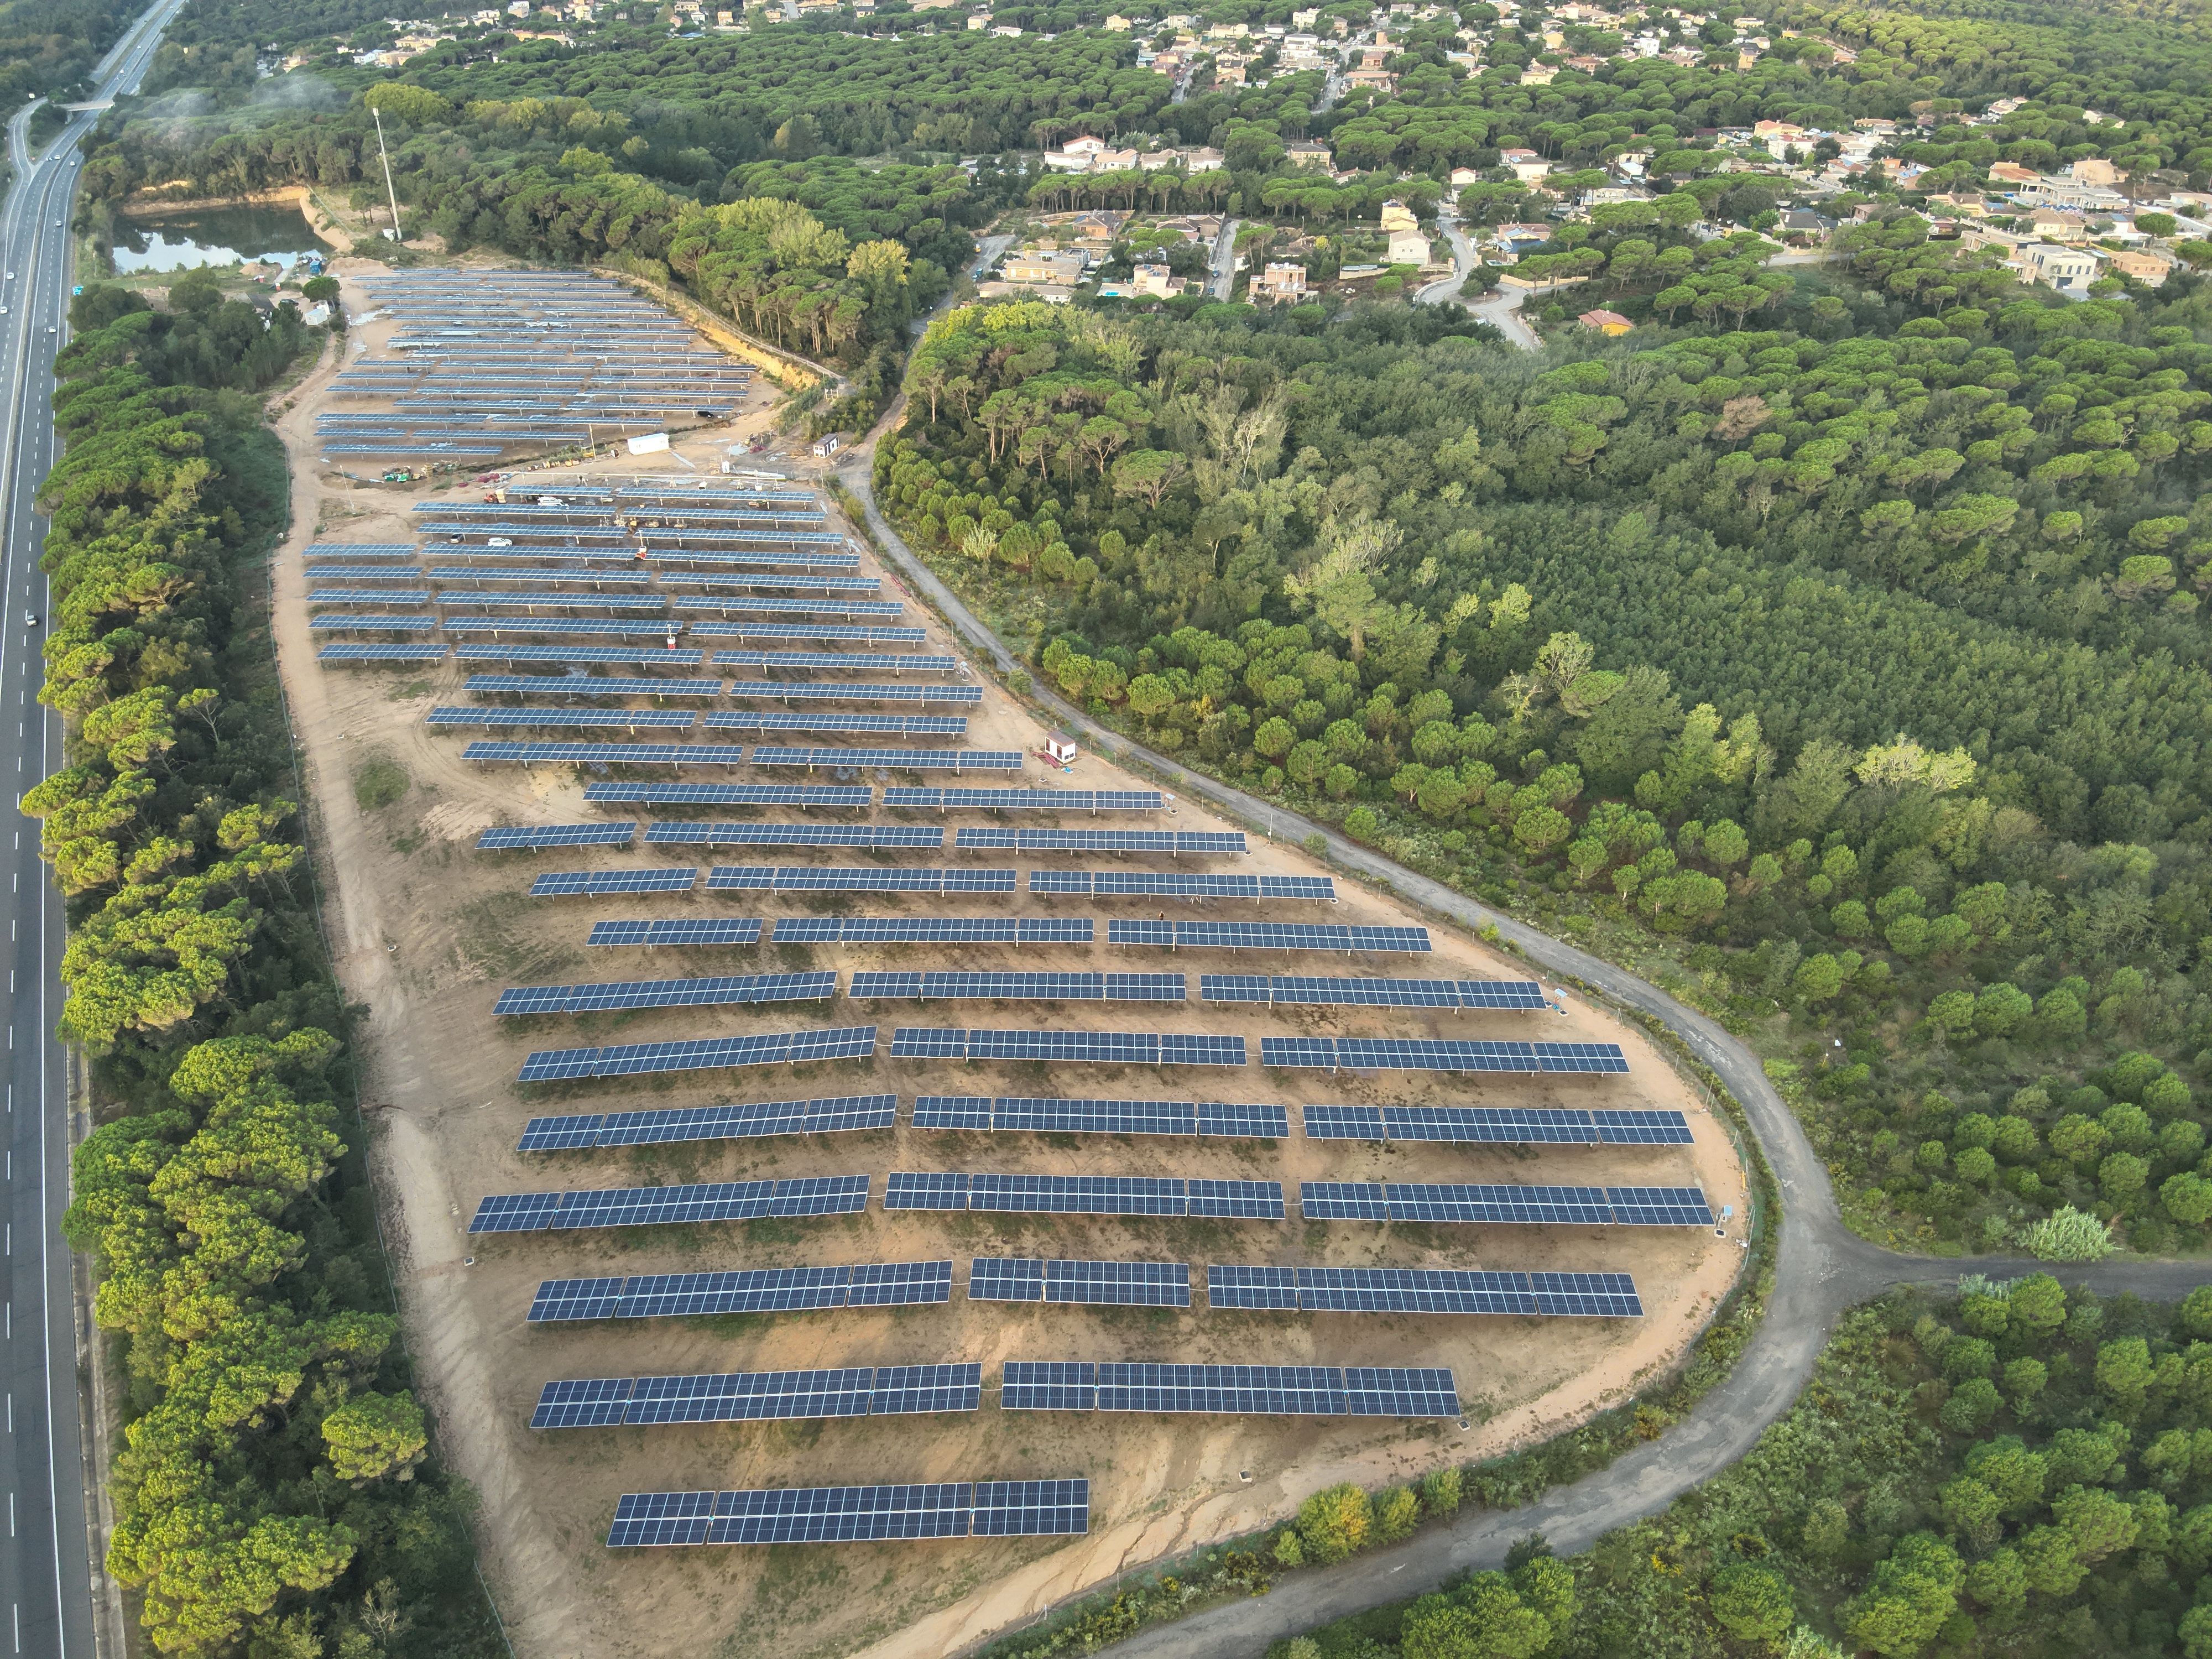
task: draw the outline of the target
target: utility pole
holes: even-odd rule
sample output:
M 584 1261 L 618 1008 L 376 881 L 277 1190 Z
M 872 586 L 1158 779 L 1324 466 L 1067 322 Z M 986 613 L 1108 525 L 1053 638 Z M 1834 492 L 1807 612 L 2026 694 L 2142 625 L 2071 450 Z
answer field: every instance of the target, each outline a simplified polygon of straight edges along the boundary
M 371 106 L 379 140 L 380 154 L 387 185 L 387 192 L 393 219 L 392 236 L 395 243 L 404 243 L 404 236 L 389 163 L 380 123 L 380 112 Z

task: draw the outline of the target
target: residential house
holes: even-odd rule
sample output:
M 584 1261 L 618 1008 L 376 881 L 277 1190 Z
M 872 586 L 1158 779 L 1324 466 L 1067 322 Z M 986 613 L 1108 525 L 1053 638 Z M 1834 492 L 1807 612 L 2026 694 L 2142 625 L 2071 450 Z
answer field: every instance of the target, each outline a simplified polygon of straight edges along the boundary
M 2111 161 L 2094 157 L 2077 160 L 2066 169 L 2066 173 L 2078 185 L 2112 186 L 2117 184 L 2119 177 L 2118 170 Z
M 2024 206 L 2045 206 L 2092 213 L 2112 214 L 2126 210 L 2131 205 L 2127 197 L 2106 186 L 2076 183 L 2063 179 L 2040 178 L 2013 192 L 2014 199 Z
M 1395 92 L 1397 76 L 1378 67 L 1362 66 L 1347 70 L 1343 77 L 1347 85 L 1353 88 L 1369 88 L 1385 94 Z
M 1059 151 L 1045 151 L 1042 160 L 1047 167 L 1053 170 L 1076 173 L 1086 173 L 1093 170 L 1098 157 L 1109 148 L 1105 140 L 1089 135 L 1081 135 L 1066 141 Z
M 1534 150 L 1517 148 L 1501 151 L 1501 165 L 1510 167 L 1521 182 L 1532 183 L 1543 179 L 1552 171 L 1553 163 L 1540 157 Z
M 2035 170 L 2020 164 L 2008 161 L 1999 161 L 1990 165 L 1987 170 L 1990 178 L 1995 184 L 2023 185 L 2039 182 L 2042 177 Z
M 1332 152 L 1328 145 L 1310 140 L 1293 140 L 1285 142 L 1284 148 L 1289 162 L 1295 167 L 1317 166 L 1326 167 L 1333 164 Z
M 2081 214 L 2040 206 L 2027 216 L 2027 227 L 2033 234 L 2050 240 L 2070 244 L 2084 243 L 2087 239 L 2087 222 Z
M 1018 286 L 1042 285 L 1072 288 L 1081 281 L 1090 260 L 1081 251 L 1055 252 L 1030 247 L 1009 255 L 1000 270 L 1005 282 Z
M 2081 295 L 2101 273 L 2100 255 L 2087 249 L 2039 242 L 2022 245 L 2006 263 L 2023 283 L 2044 284 L 2063 295 Z
M 1617 312 L 1607 309 L 1594 309 L 1581 314 L 1577 319 L 1581 325 L 1601 332 L 1609 337 L 1618 337 L 1632 331 L 1635 325 L 1629 319 Z
M 1310 295 L 1304 265 L 1296 262 L 1268 262 L 1261 272 L 1253 276 L 1248 287 L 1248 298 L 1255 302 L 1297 304 Z
M 1549 85 L 1555 78 L 1558 72 L 1556 66 L 1539 64 L 1530 64 L 1522 70 L 1519 77 L 1519 83 L 1525 85 Z
M 1803 246 L 1825 243 L 1837 227 L 1834 221 L 1808 209 L 1791 208 L 1783 212 L 1778 227 L 1785 241 L 1792 245 Z
M 2106 252 L 2105 262 L 2112 271 L 2152 288 L 2160 287 L 2175 269 L 2173 260 L 2146 249 L 2124 249 Z
M 1024 300 L 1040 300 L 1048 303 L 1066 304 L 1072 301 L 1074 291 L 1072 287 L 1053 283 L 1021 284 L 1002 280 L 989 280 L 978 284 L 977 294 L 983 299 L 1009 298 Z

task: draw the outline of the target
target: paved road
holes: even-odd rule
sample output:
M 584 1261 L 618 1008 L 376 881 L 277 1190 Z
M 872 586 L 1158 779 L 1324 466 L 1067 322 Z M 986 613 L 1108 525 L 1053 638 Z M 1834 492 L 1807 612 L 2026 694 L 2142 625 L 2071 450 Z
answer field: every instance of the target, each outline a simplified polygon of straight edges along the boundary
M 1756 1056 L 1722 1026 L 1635 975 L 1404 867 L 1322 825 L 1193 772 L 1109 731 L 1040 686 L 1036 695 L 1054 718 L 1099 751 L 1121 751 L 1184 780 L 1180 788 L 1258 831 L 1299 840 L 1320 834 L 1336 863 L 1468 929 L 1492 927 L 1546 975 L 1579 981 L 1617 1004 L 1656 1018 L 1721 1079 L 1742 1107 L 1783 1193 L 1775 1278 L 1765 1320 L 1730 1376 L 1661 1440 L 1640 1445 L 1608 1468 L 1513 1512 L 1476 1511 L 1388 1551 L 1373 1552 L 1334 1569 L 1293 1577 L 1265 1598 L 1240 1601 L 1139 1634 L 1110 1650 L 1128 1659 L 1204 1654 L 1213 1659 L 1259 1656 L 1269 1642 L 1376 1604 L 1419 1594 L 1466 1568 L 1498 1566 L 1513 1539 L 1540 1529 L 1564 1553 L 1583 1548 L 1609 1529 L 1654 1513 L 1740 1458 L 1790 1405 L 1809 1377 L 1832 1325 L 1844 1310 L 1898 1284 L 1947 1285 L 1966 1269 L 2002 1277 L 2046 1269 L 2038 1262 L 1979 1258 L 1965 1264 L 1891 1253 L 1853 1235 L 1844 1224 L 1825 1169 L 1797 1120 L 1766 1078 Z M 888 557 L 980 655 L 1007 672 L 1021 665 L 899 538 L 874 507 L 865 467 L 849 479 Z M 2171 1300 L 2212 1277 L 2201 1265 L 2131 1261 L 2053 1270 L 2067 1283 Z
M 1218 301 L 1227 301 L 1231 297 L 1236 266 L 1235 238 L 1241 222 L 1232 217 L 1224 218 L 1213 251 L 1212 272 L 1208 287 L 1208 297 Z
M 1439 205 L 1437 214 L 1437 225 L 1453 252 L 1454 268 L 1450 275 L 1427 284 L 1414 294 L 1415 303 L 1459 303 L 1458 290 L 1478 261 L 1475 251 L 1460 228 L 1449 207 Z
M 80 1355 L 70 1255 L 58 1231 L 68 1199 L 69 1124 L 66 1054 L 51 1034 L 62 997 L 56 972 L 64 940 L 62 908 L 39 856 L 37 826 L 18 817 L 10 830 L 9 884 L 0 898 L 8 932 L 9 1019 L 0 1119 L 0 1273 L 7 1289 L 0 1316 L 0 1484 L 6 1494 L 6 1532 L 0 1539 L 0 1652 L 92 1658 L 94 1584 L 78 1394 Z M 68 220 L 81 160 L 76 146 L 98 118 L 94 110 L 78 112 L 40 159 L 27 153 L 28 106 L 8 124 L 15 180 L 1 211 L 0 355 L 8 393 L 0 416 L 0 509 L 5 510 L 6 541 L 0 575 L 0 733 L 11 705 L 18 731 L 0 750 L 12 749 L 12 793 L 17 797 L 59 763 L 60 724 L 35 702 L 41 675 L 39 632 L 25 625 L 27 611 L 44 618 L 51 603 L 39 560 L 46 528 L 33 500 L 53 459 L 51 359 L 65 334 L 71 265 Z M 102 63 L 100 102 L 134 88 L 179 0 L 161 0 Z

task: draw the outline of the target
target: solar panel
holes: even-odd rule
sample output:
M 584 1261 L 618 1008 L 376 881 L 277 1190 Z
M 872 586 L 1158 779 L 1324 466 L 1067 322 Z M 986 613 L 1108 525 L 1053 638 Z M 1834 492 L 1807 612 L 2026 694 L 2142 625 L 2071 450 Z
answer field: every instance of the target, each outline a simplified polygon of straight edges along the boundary
M 1247 851 L 1243 832 L 964 828 L 956 830 L 956 847 L 1040 852 L 1050 851 L 1165 853 L 1178 856 L 1243 854 Z
M 837 1059 L 864 1059 L 873 1055 L 876 1031 L 872 1025 L 814 1030 L 536 1052 L 527 1056 L 518 1080 L 525 1082 L 592 1079 Z
M 938 788 L 906 787 L 886 790 L 885 806 L 915 810 L 1009 811 L 1139 811 L 1164 810 L 1166 799 L 1162 792 L 1144 790 L 1104 791 L 1088 790 Z
M 868 733 L 908 737 L 961 737 L 966 735 L 966 717 L 931 715 L 894 715 L 777 711 L 725 710 L 709 714 L 705 723 L 709 729 L 750 731 L 764 735 L 770 731 Z
M 1179 898 L 1194 902 L 1201 899 L 1336 901 L 1333 878 L 1170 872 L 1040 870 L 1030 873 L 1029 891 L 1106 897 L 1127 896 Z M 895 805 L 889 797 L 900 792 L 886 790 L 886 806 Z
M 464 690 L 472 694 L 515 693 L 523 695 L 552 693 L 570 696 L 684 696 L 714 697 L 721 695 L 724 683 L 719 679 L 596 677 L 583 674 L 542 675 L 471 674 L 465 681 Z
M 925 1096 L 916 1097 L 910 1125 L 916 1129 L 969 1130 L 988 1131 L 993 1127 L 993 1102 L 989 1097 Z
M 1540 984 L 1428 979 L 1355 978 L 1302 975 L 1206 975 L 1200 980 L 1203 1000 L 1300 1006 L 1339 1006 L 1540 1010 L 1547 1007 Z
M 791 823 L 698 823 L 665 821 L 649 824 L 645 839 L 649 845 L 688 844 L 714 846 L 800 846 L 872 848 L 876 849 L 942 848 L 942 829 L 892 825 L 877 826 Z
M 654 805 L 699 805 L 818 807 L 839 809 L 866 808 L 871 805 L 872 791 L 866 787 L 741 785 L 662 782 L 608 782 L 586 785 L 586 802 L 621 802 Z
M 1346 1412 L 1351 1416 L 1458 1419 L 1462 1413 L 1452 1370 L 1439 1367 L 1346 1367 L 1344 1372 Z
M 1273 1182 L 1205 1181 L 1152 1177 L 895 1172 L 887 1178 L 885 1210 L 968 1211 L 983 1212 L 1224 1217 L 1242 1218 L 1282 1218 L 1281 1184 Z
M 1015 871 L 959 868 L 890 868 L 873 866 L 716 866 L 708 872 L 708 890 L 817 892 L 1012 893 L 1015 890 Z
M 975 1411 L 980 1406 L 981 1364 L 971 1362 L 877 1367 L 867 1407 L 870 1415 L 911 1414 Z
M 1352 1219 L 1504 1224 L 1711 1226 L 1711 1212 L 1700 1188 L 1616 1188 L 1489 1183 L 1374 1183 L 1305 1182 L 1301 1185 L 1301 1210 L 1308 1220 Z
M 623 1421 L 635 1380 L 629 1378 L 582 1379 L 549 1382 L 544 1386 L 530 1427 L 543 1430 L 592 1426 L 618 1425 Z
M 815 1310 L 843 1307 L 918 1305 L 945 1303 L 950 1296 L 951 1261 L 940 1261 L 759 1269 L 544 1281 L 529 1311 L 528 1322 Z
M 696 866 L 647 868 L 643 869 L 549 872 L 537 877 L 529 890 L 532 897 L 588 896 L 645 892 L 690 891 L 697 878 Z
M 818 971 L 787 974 L 763 974 L 510 988 L 501 994 L 495 1006 L 494 1016 L 574 1015 L 595 1012 L 680 1006 L 714 1006 L 828 1000 L 837 994 L 836 973 Z
M 1620 1045 L 1608 1043 L 1535 1043 L 1511 1041 L 1380 1038 L 1262 1038 L 1262 1065 L 1328 1069 L 1399 1070 L 1533 1074 L 1625 1074 L 1629 1069 Z
M 967 1537 L 977 1519 L 972 1487 L 964 1482 L 919 1486 L 807 1488 L 691 1493 L 632 1493 L 621 1498 L 608 1537 L 608 1547 L 802 1543 Z M 1056 1511 L 1001 1508 L 992 1512 L 1012 1536 L 1027 1529 L 1030 1518 L 1066 1524 Z M 1087 1529 L 1087 1482 L 1081 1499 Z
M 1304 1220 L 1370 1220 L 1385 1223 L 1390 1217 L 1382 1182 L 1304 1182 L 1300 1183 L 1300 1209 Z
M 1288 1267 L 1210 1265 L 1207 1269 L 1207 1298 L 1211 1308 L 1255 1310 L 1297 1310 L 1297 1269 Z
M 412 560 L 418 551 L 414 544 L 362 544 L 317 542 L 309 545 L 301 556 L 307 562 L 337 559 Z
M 858 1212 L 866 1209 L 869 1176 L 852 1176 L 791 1180 L 714 1182 L 644 1188 L 574 1190 L 567 1192 L 489 1195 L 482 1202 L 468 1229 L 471 1234 L 588 1229 Z
M 1197 1133 L 1195 1104 L 1186 1101 L 1124 1100 L 1084 1098 L 1002 1097 L 992 1102 L 994 1129 L 1010 1132 L 1193 1135 Z
M 1534 1312 L 1548 1316 L 1640 1317 L 1644 1310 L 1630 1275 L 1616 1273 L 1528 1273 Z
M 529 826 L 496 826 L 482 831 L 476 844 L 477 850 L 539 850 L 554 847 L 590 845 L 629 845 L 634 838 L 638 826 L 633 822 Z
M 1046 1298 L 1046 1262 L 1039 1259 L 978 1258 L 972 1259 L 966 1294 L 970 1301 L 1043 1302 Z
M 1246 1062 L 1243 1037 L 1062 1030 L 999 1030 L 949 1028 L 897 1028 L 894 1034 L 891 1058 L 1111 1064 L 1240 1066 Z
M 690 728 L 699 718 L 694 710 L 669 709 L 514 708 L 448 706 L 434 708 L 424 719 L 427 726 L 449 727 L 532 727 Z
M 1283 1219 L 1285 1214 L 1282 1183 L 1273 1181 L 1201 1179 L 1193 1177 L 1187 1182 L 1187 1215 L 1237 1219 Z
M 1197 1133 L 1203 1137 L 1279 1139 L 1288 1138 L 1288 1109 L 1279 1104 L 1253 1103 L 1199 1103 L 1196 1109 Z
M 309 619 L 310 629 L 317 631 L 359 630 L 385 630 L 428 633 L 435 626 L 435 619 L 427 616 L 414 616 L 337 612 L 319 614 Z
M 826 1370 L 639 1377 L 635 1379 L 623 1422 L 638 1425 L 858 1417 L 867 1414 L 874 1373 L 870 1366 Z
M 1109 945 L 1169 945 L 1175 948 L 1363 951 L 1426 953 L 1432 948 L 1425 927 L 1393 927 L 1299 923 L 1180 921 L 1170 923 L 1109 922 Z M 1172 927 L 1171 937 L 1162 939 L 1162 927 Z
M 715 651 L 714 658 L 716 665 L 762 671 L 918 673 L 951 675 L 958 665 L 952 656 L 904 653 L 736 651 Z M 961 696 L 956 701 L 980 701 L 980 687 L 971 687 L 979 696 L 975 699 Z
M 1510 1109 L 1315 1106 L 1305 1108 L 1305 1133 L 1309 1138 L 1500 1145 L 1590 1145 L 1598 1139 L 1590 1113 L 1577 1109 Z
M 318 653 L 319 663 L 333 665 L 362 662 L 416 662 L 443 660 L 448 651 L 444 645 L 387 642 L 335 642 L 324 645 Z
M 1606 1194 L 1615 1224 L 1663 1226 L 1712 1226 L 1713 1217 L 1702 1189 L 1692 1188 L 1662 1188 L 1632 1187 L 1606 1188 Z
M 1071 923 L 1067 919 L 924 917 L 779 917 L 775 925 L 774 941 L 778 944 L 833 944 L 849 945 L 926 944 L 957 945 L 1089 943 L 1091 936 L 1089 919 Z
M 959 1172 L 893 1172 L 887 1176 L 884 1208 L 887 1211 L 963 1211 L 969 1206 L 969 1176 Z
M 309 590 L 306 598 L 308 605 L 422 605 L 429 602 L 429 590 L 380 587 L 371 589 L 323 588 Z M 318 575 L 335 575 L 337 572 L 317 572 Z
M 843 768 L 878 767 L 909 770 L 1014 770 L 1021 768 L 1022 752 L 975 750 L 854 749 L 816 747 L 781 747 L 764 745 L 754 749 L 752 763 L 758 766 L 790 766 Z
M 975 1483 L 972 1536 L 1086 1535 L 1089 1527 L 1090 1485 L 1086 1479 Z
M 688 630 L 692 635 L 729 638 L 828 641 L 846 641 L 868 645 L 922 644 L 927 637 L 923 629 L 917 627 L 894 627 L 805 623 L 774 623 L 723 621 L 692 622 Z
M 1188 1263 L 1079 1260 L 1048 1260 L 1043 1262 L 1044 1276 L 1042 1299 L 1048 1304 L 1187 1308 L 1191 1305 L 1189 1267 Z
M 759 943 L 761 923 L 757 918 L 696 918 L 661 921 L 625 920 L 595 922 L 586 942 L 590 946 L 690 947 L 752 945 Z
M 854 975 L 848 994 L 855 997 L 1056 1001 L 1060 1000 L 1176 1002 L 1185 1000 L 1182 975 L 1107 975 L 1093 973 L 934 972 L 925 973 L 858 972 Z
M 1694 1140 L 1684 1114 L 1678 1110 L 1598 1110 L 1589 1113 L 1601 1145 L 1691 1145 Z
M 513 763 L 526 766 L 538 763 L 592 766 L 617 764 L 697 765 L 732 765 L 739 764 L 745 751 L 741 745 L 513 742 L 482 739 L 465 745 L 461 758 L 481 763 Z
M 453 653 L 458 661 L 539 662 L 577 665 L 629 664 L 641 666 L 696 666 L 704 659 L 702 651 L 655 647 L 648 652 L 632 647 L 520 645 L 463 642 L 455 646 Z
M 1007 1360 L 1002 1367 L 1000 1404 L 1002 1410 L 1089 1411 L 1097 1409 L 1096 1364 L 1091 1362 L 1042 1362 Z

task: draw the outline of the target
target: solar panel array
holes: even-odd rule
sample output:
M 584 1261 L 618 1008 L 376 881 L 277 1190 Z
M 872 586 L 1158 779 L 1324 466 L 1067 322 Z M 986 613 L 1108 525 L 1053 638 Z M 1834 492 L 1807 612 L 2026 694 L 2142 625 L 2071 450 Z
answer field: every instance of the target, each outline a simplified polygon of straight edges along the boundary
M 1089 1481 L 1077 1479 L 912 1486 L 626 1494 L 621 1498 L 606 1541 L 609 1548 L 1084 1534 L 1089 1530 Z
M 959 849 L 1138 853 L 1164 853 L 1176 856 L 1240 854 L 1248 851 L 1243 832 L 963 828 L 957 830 L 955 845 Z
M 854 998 L 1179 1003 L 1186 1001 L 1186 984 L 1182 975 L 1138 974 L 917 971 L 905 972 L 865 971 L 854 973 L 848 994 Z
M 495 1194 L 483 1199 L 467 1229 L 471 1235 L 741 1220 L 768 1217 L 805 1218 L 865 1211 L 871 1177 L 859 1175 L 767 1181 L 726 1182 L 655 1187 Z
M 748 946 L 758 944 L 762 924 L 758 918 L 691 918 L 659 921 L 643 920 L 603 921 L 594 924 L 586 941 L 588 947 L 664 947 Z
M 896 1120 L 896 1096 L 879 1094 L 798 1100 L 737 1103 L 709 1106 L 532 1118 L 526 1126 L 517 1150 L 524 1152 L 577 1150 L 891 1128 Z
M 1273 1066 L 1338 1070 L 1405 1070 L 1516 1074 L 1626 1074 L 1629 1068 L 1619 1044 L 1589 1042 L 1548 1043 L 1513 1041 L 1379 1038 L 1262 1037 L 1261 1064 Z
M 1114 896 L 1171 897 L 1194 901 L 1208 898 L 1337 901 L 1333 878 L 1095 871 L 1039 871 L 1030 872 L 1027 887 L 1031 893 L 1107 897 Z
M 530 896 L 590 896 L 644 892 L 690 892 L 699 873 L 695 866 L 637 869 L 550 872 L 538 876 L 530 890 Z
M 1678 1110 L 1587 1110 L 1581 1109 L 1417 1107 L 1339 1105 L 1311 1105 L 1303 1109 L 1304 1134 L 1310 1139 L 1510 1145 L 1690 1145 L 1694 1140 L 1684 1114 Z
M 525 826 L 496 826 L 482 831 L 476 844 L 477 850 L 541 850 L 552 848 L 591 845 L 629 845 L 639 828 L 635 822 Z
M 668 821 L 650 823 L 645 838 L 648 845 L 763 846 L 799 846 L 879 849 L 941 849 L 943 843 L 942 829 L 914 826 L 790 823 L 706 823 Z
M 1174 949 L 1200 948 L 1428 953 L 1432 949 L 1426 927 L 1264 922 L 1231 922 L 1194 921 L 1116 921 L 1109 923 L 1109 944 L 1132 946 L 1162 946 Z
M 772 785 L 625 781 L 587 784 L 586 793 L 586 802 L 616 802 L 667 805 L 729 805 L 818 807 L 834 809 L 866 808 L 871 803 L 872 791 L 866 787 Z
M 1166 797 L 1159 791 L 1086 791 L 1042 789 L 988 789 L 902 787 L 887 789 L 884 804 L 890 808 L 947 811 L 962 810 L 1003 811 L 1143 811 L 1164 810 Z
M 712 976 L 560 986 L 514 988 L 501 993 L 494 1008 L 495 1016 L 573 1015 L 598 1012 L 665 1007 L 759 1005 L 830 1000 L 837 994 L 837 978 L 833 971 Z
M 536 1052 L 527 1055 L 517 1080 L 523 1082 L 558 1081 L 871 1057 L 875 1048 L 876 1028 L 865 1026 Z
M 1714 1219 L 1702 1189 L 1694 1188 L 1595 1187 L 1477 1183 L 1301 1182 L 1300 1208 L 1304 1219 L 1504 1224 L 1711 1226 Z
M 1085 1133 L 1176 1135 L 1246 1139 L 1285 1139 L 1288 1133 L 1288 1109 L 1280 1104 L 1086 1098 L 922 1096 L 916 1099 L 911 1124 L 917 1129 Z
M 781 892 L 902 892 L 931 894 L 1011 893 L 1016 891 L 1016 872 L 1009 869 L 715 866 L 708 873 L 708 890 L 756 890 Z
M 1168 1262 L 977 1257 L 972 1261 L 967 1294 L 970 1301 L 1010 1301 L 1066 1304 L 1189 1308 L 1191 1303 L 1189 1264 Z
M 775 923 L 774 939 L 776 944 L 832 944 L 851 945 L 896 944 L 981 945 L 986 944 L 1085 944 L 1092 941 L 1092 924 L 1089 918 L 833 917 L 780 917 Z
M 1281 1182 L 1269 1181 L 933 1172 L 896 1172 L 887 1176 L 884 1210 L 1182 1217 L 1281 1220 L 1285 1216 Z
M 544 1383 L 530 1425 L 535 1429 L 805 1419 L 975 1411 L 981 1401 L 981 1364 L 951 1364 L 683 1376 L 561 1380 Z
M 1494 1315 L 1584 1317 L 1641 1317 L 1644 1310 L 1631 1276 L 1620 1273 L 1395 1268 L 1342 1268 L 1213 1265 L 1207 1268 L 1207 1303 L 1214 1310 Z
M 1277 975 L 1207 975 L 1200 976 L 1201 1000 L 1206 1002 L 1282 1006 L 1332 1006 L 1531 1011 L 1548 1008 L 1539 982 Z
M 1036 1030 L 963 1030 L 956 1028 L 896 1028 L 891 1058 L 1168 1066 L 1243 1066 L 1246 1062 L 1245 1039 L 1240 1036 Z
M 1017 770 L 1022 766 L 1022 752 L 975 750 L 854 749 L 817 747 L 782 747 L 763 745 L 753 750 L 752 763 L 758 766 L 788 766 L 843 768 L 877 767 L 911 770 Z
M 689 1316 L 938 1304 L 950 1300 L 952 1262 L 944 1260 L 846 1266 L 772 1268 L 542 1281 L 527 1316 L 527 1323 L 545 1323 L 605 1319 Z
M 1454 1375 L 1448 1368 L 1006 1361 L 1001 1370 L 1000 1408 L 1021 1410 L 1359 1417 L 1458 1418 L 1462 1413 Z

